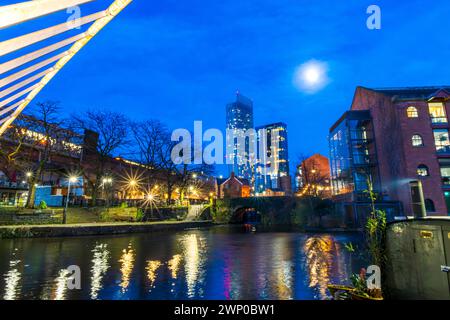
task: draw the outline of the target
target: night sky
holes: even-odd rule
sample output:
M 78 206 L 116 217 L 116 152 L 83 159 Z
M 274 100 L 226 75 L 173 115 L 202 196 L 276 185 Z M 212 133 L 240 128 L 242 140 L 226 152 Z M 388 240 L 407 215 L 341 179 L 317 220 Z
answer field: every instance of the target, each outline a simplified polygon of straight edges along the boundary
M 286 122 L 289 130 L 290 159 L 294 162 L 299 154 L 328 153 L 327 135 L 329 127 L 348 109 L 356 86 L 376 87 L 437 85 L 450 84 L 448 77 L 450 73 L 449 17 L 450 5 L 449 0 L 417 1 L 370 1 L 232 0 L 213 1 L 199 0 L 164 0 L 160 1 L 136 0 L 83 49 L 41 93 L 36 100 L 58 100 L 67 115 L 80 110 L 103 108 L 122 112 L 135 120 L 155 118 L 165 122 L 171 129 L 181 128 L 193 129 L 193 120 L 202 120 L 205 128 L 225 128 L 225 104 L 234 101 L 236 89 L 254 101 L 255 126 L 280 121 Z M 304 91 L 295 86 L 293 81 L 296 68 L 313 59 L 327 66 L 328 84 L 320 90 L 313 92 Z M 366 26 L 366 8 L 372 4 L 380 5 L 382 12 L 382 30 L 369 30 Z M 18 1 L 1 1 L 6 4 Z M 15 27 L 20 32 L 26 29 Z

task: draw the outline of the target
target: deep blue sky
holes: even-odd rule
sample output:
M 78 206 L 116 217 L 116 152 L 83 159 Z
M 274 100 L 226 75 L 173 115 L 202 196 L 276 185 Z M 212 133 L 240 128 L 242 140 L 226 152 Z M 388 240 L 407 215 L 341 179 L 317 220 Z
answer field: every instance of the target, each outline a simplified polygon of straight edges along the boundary
M 356 86 L 382 87 L 450 84 L 450 46 L 448 42 L 450 25 L 448 0 L 419 1 L 303 0 L 227 0 L 217 1 L 195 0 L 164 0 L 158 1 L 136 0 L 109 25 L 44 89 L 37 99 L 59 100 L 65 112 L 98 108 L 105 108 L 125 113 L 133 119 L 158 118 L 172 128 L 182 127 L 192 129 L 194 120 L 203 120 L 205 128 L 225 128 L 225 104 L 233 100 L 236 89 L 254 100 L 255 125 L 281 121 L 286 122 L 289 129 L 289 147 L 291 162 L 299 154 L 328 153 L 327 130 L 349 106 Z M 315 94 L 302 93 L 292 83 L 295 67 L 311 59 L 328 63 L 330 84 Z M 382 29 L 377 32 L 366 29 L 366 8 L 371 4 L 378 4 L 382 10 Z

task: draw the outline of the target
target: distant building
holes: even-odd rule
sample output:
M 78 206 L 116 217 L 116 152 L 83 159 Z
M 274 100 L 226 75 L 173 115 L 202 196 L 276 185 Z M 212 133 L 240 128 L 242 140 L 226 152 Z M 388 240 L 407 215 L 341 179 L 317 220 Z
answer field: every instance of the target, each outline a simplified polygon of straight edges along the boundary
M 287 194 L 292 192 L 291 182 L 289 174 L 288 145 L 287 124 L 280 122 L 261 126 L 256 128 L 257 134 L 257 162 L 255 168 L 255 195 L 263 195 L 268 188 L 274 192 L 283 192 Z
M 251 189 L 248 179 L 239 178 L 234 175 L 233 171 L 228 179 L 217 179 L 217 184 L 216 189 L 218 198 L 235 198 L 250 197 Z
M 331 196 L 330 173 L 330 166 L 328 158 L 319 154 L 314 154 L 314 155 L 303 160 L 301 164 L 298 165 L 296 175 L 297 195 L 302 196 L 314 196 L 322 198 L 328 198 Z
M 350 111 L 346 112 L 331 128 L 329 137 L 331 164 L 331 177 L 334 197 L 348 203 L 355 203 L 367 201 L 368 180 L 372 182 L 374 191 L 378 193 L 382 201 L 399 201 L 406 215 L 419 214 L 423 207 L 417 203 L 417 185 L 421 184 L 423 188 L 423 196 L 426 209 L 429 215 L 447 215 L 450 211 L 450 145 L 448 115 L 450 111 L 450 87 L 432 87 L 381 89 L 373 89 L 357 87 Z
M 252 170 L 250 162 L 250 148 L 248 139 L 245 139 L 241 130 L 254 129 L 253 116 L 253 102 L 249 99 L 237 92 L 236 97 L 236 101 L 227 105 L 226 108 L 226 128 L 234 132 L 236 137 L 240 137 L 245 140 L 245 145 L 242 149 L 244 153 L 239 153 L 239 143 L 238 138 L 235 138 L 234 141 L 227 141 L 227 153 L 227 161 L 233 161 L 233 164 L 229 166 L 229 173 L 233 172 L 240 178 L 251 179 L 252 174 Z

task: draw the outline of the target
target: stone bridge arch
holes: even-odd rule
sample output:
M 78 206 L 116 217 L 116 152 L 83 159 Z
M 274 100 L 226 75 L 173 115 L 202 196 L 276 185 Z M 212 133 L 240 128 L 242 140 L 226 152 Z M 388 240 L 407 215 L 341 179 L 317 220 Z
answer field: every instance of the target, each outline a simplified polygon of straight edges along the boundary
M 235 223 L 239 223 L 243 210 L 249 209 L 253 209 L 261 215 L 261 223 L 265 225 L 290 225 L 294 224 L 293 217 L 297 214 L 297 209 L 301 209 L 301 204 L 299 207 L 299 200 L 294 197 L 251 197 L 247 198 L 220 199 L 218 200 L 219 206 L 221 206 L 228 211 L 228 222 Z

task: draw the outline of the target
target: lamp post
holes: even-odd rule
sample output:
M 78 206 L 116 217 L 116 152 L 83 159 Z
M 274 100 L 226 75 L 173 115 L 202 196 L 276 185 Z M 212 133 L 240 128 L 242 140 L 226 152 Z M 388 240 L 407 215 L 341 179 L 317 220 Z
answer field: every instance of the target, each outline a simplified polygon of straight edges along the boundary
M 102 181 L 103 193 L 104 194 L 106 207 L 110 206 L 109 205 L 109 203 L 108 190 L 105 190 L 105 186 L 107 185 L 111 186 L 112 184 L 112 178 L 108 177 L 104 177 Z
M 67 214 L 68 206 L 70 198 L 70 194 L 71 184 L 77 182 L 78 178 L 74 176 L 70 176 L 68 180 L 68 189 L 66 202 L 65 207 L 63 211 L 63 224 L 66 224 L 67 218 Z

